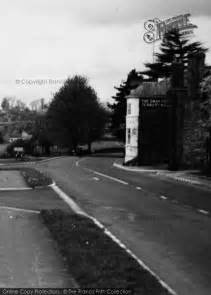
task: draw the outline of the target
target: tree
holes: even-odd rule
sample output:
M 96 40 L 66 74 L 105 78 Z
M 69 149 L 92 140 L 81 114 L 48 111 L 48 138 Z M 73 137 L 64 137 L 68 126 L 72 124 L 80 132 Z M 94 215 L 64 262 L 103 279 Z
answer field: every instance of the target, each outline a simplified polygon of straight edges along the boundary
M 201 95 L 201 101 L 200 106 L 202 118 L 203 124 L 202 122 L 202 127 L 205 127 L 206 129 L 211 131 L 211 75 L 206 76 L 201 83 L 201 89 L 200 87 Z
M 50 147 L 52 144 L 49 133 L 49 127 L 47 118 L 46 114 L 37 113 L 36 116 L 36 117 L 32 126 L 32 130 L 31 132 L 33 137 L 32 138 L 33 141 L 35 145 L 38 145 L 42 147 L 42 152 L 43 150 L 44 154 L 50 155 Z
M 8 98 L 3 98 L 2 103 L 1 101 L 1 106 L 4 111 L 8 111 L 10 107 L 10 104 Z
M 1 106 L 4 111 L 7 112 L 12 108 L 14 107 L 16 100 L 14 97 L 6 97 L 2 99 Z
M 15 98 L 11 97 L 6 97 L 2 99 L 1 105 L 3 112 L 2 111 L 1 121 L 5 123 L 8 123 L 7 127 L 4 128 L 2 132 L 3 136 L 9 137 L 11 136 L 15 137 L 20 136 L 20 135 L 23 130 L 29 132 L 27 133 L 31 133 L 32 127 L 33 124 L 36 116 L 35 112 L 30 110 L 21 100 L 16 100 Z
M 207 75 L 203 80 L 201 83 L 201 89 L 200 87 L 201 95 L 201 101 L 200 105 L 201 115 L 201 124 L 203 128 L 207 131 L 209 135 L 207 138 L 208 161 L 208 171 L 211 172 L 211 75 Z
M 82 143 L 87 143 L 91 149 L 91 142 L 99 137 L 102 133 L 106 120 L 106 113 L 102 106 L 100 105 L 95 91 L 88 83 L 87 78 L 80 76 L 74 76 L 73 78 L 69 78 L 55 95 L 51 103 L 47 112 L 47 118 L 49 122 L 49 129 L 52 139 L 58 143 L 68 146 L 70 150 L 76 150 L 78 145 Z
M 112 97 L 115 101 L 113 104 L 109 104 L 109 106 L 112 111 L 111 120 L 112 125 L 111 127 L 115 136 L 119 139 L 123 141 L 125 141 L 125 125 L 126 107 L 126 96 L 129 95 L 130 91 L 138 86 L 143 81 L 143 77 L 137 73 L 135 69 L 133 69 L 133 70 L 129 72 L 126 82 L 121 83 L 119 87 L 114 87 L 117 91 L 116 95 Z
M 90 110 L 90 114 L 89 123 L 86 127 L 84 131 L 85 131 L 84 142 L 88 144 L 88 152 L 91 152 L 91 145 L 93 141 L 99 138 L 103 135 L 105 127 L 105 125 L 108 120 L 108 112 L 104 107 L 103 105 L 99 104 L 94 104 Z
M 174 29 L 174 30 L 170 31 L 165 34 L 160 47 L 160 52 L 155 54 L 156 58 L 156 62 L 152 63 L 146 63 L 145 65 L 147 69 L 141 72 L 142 74 L 146 74 L 154 79 L 171 76 L 172 70 L 172 65 L 174 61 L 182 62 L 184 66 L 184 70 L 187 66 L 189 57 L 198 53 L 205 53 L 208 49 L 204 48 L 200 42 L 190 42 L 190 38 L 186 37 L 178 30 Z

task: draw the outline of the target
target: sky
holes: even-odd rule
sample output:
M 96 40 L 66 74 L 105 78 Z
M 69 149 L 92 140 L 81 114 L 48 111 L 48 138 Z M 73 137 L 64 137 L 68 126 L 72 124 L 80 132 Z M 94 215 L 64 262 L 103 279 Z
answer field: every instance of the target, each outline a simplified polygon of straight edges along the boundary
M 198 26 L 194 33 L 193 39 L 199 40 L 207 47 L 211 49 L 211 0 L 145 0 L 18 0 L 1 0 L 0 5 L 0 89 L 0 100 L 4 97 L 14 97 L 23 101 L 28 104 L 32 101 L 42 98 L 49 101 L 67 78 L 77 74 L 83 75 L 89 78 L 89 82 L 95 89 L 101 102 L 110 101 L 115 92 L 114 86 L 118 86 L 127 76 L 128 72 L 134 68 L 139 71 L 144 69 L 144 63 L 152 60 L 152 54 L 153 46 L 144 42 L 143 35 L 145 31 L 143 23 L 149 19 L 158 18 L 162 20 L 182 14 L 190 13 L 192 23 Z M 207 54 L 206 63 L 211 65 L 211 50 Z M 155 42 L 155 51 L 159 46 L 160 42 Z

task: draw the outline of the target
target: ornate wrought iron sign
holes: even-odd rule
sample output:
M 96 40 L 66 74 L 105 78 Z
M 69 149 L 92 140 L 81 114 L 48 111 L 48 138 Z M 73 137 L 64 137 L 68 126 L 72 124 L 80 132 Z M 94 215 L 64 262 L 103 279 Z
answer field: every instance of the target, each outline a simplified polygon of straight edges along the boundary
M 162 39 L 165 33 L 172 30 L 173 29 L 177 29 L 184 35 L 188 35 L 193 33 L 193 29 L 197 28 L 197 26 L 191 23 L 189 19 L 189 17 L 192 15 L 188 14 L 184 14 L 161 21 L 160 19 L 156 18 L 149 20 L 144 23 L 144 28 L 148 31 L 144 33 L 143 38 L 146 43 L 151 43 L 156 41 Z

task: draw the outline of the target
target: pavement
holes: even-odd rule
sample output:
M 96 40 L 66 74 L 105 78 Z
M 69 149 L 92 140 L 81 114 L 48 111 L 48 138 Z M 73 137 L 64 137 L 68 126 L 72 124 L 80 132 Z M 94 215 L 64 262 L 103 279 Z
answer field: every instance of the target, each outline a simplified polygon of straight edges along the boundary
M 151 166 L 144 166 L 140 167 L 136 166 L 127 166 L 123 165 L 121 160 L 118 161 L 113 163 L 114 167 L 127 171 L 143 173 L 153 173 L 157 175 L 157 176 L 164 177 L 172 179 L 176 181 L 183 182 L 188 184 L 197 185 L 210 189 L 211 189 L 211 177 L 201 175 L 200 171 L 198 170 L 186 170 L 174 171 L 170 171 L 164 168 L 159 168 Z
M 36 164 L 36 167 L 50 175 L 61 189 L 69 196 L 86 212 L 98 220 L 105 226 L 121 241 L 142 261 L 174 290 L 178 295 L 211 295 L 211 239 L 211 220 L 210 216 L 211 206 L 210 190 L 204 187 L 189 184 L 151 173 L 143 173 L 119 169 L 113 166 L 113 162 L 122 160 L 109 155 L 97 155 L 83 158 L 69 157 Z
M 42 223 L 39 213 L 41 209 L 56 209 L 69 210 L 69 207 L 49 188 L 26 191 L 28 190 L 21 190 L 27 186 L 18 171 L 0 171 L 0 203 L 0 288 L 73 288 L 78 286 L 69 271 L 65 262 L 61 256 L 58 249 L 47 228 Z M 16 187 L 18 190 L 8 191 L 6 188 Z
M 15 188 L 19 189 L 24 188 L 25 188 L 26 190 L 27 186 L 22 176 L 21 176 L 19 171 L 15 171 L 16 170 L 12 171 L 0 171 L 0 190 L 4 189 Z
M 19 211 L 10 209 L 0 208 L 0 233 L 1 237 L 0 242 L 0 287 L 3 288 L 42 288 L 46 287 L 51 288 L 67 288 L 71 286 L 76 286 L 75 282 L 70 276 L 61 256 L 59 255 L 54 242 L 51 237 L 47 229 L 43 225 L 39 217 L 39 213 L 31 211 Z

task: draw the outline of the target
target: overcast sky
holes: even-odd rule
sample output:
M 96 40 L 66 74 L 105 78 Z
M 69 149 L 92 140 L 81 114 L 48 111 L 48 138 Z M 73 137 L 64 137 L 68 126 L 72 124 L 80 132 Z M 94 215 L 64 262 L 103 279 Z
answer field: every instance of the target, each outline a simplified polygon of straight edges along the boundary
M 143 62 L 152 61 L 152 45 L 145 43 L 142 37 L 145 31 L 144 26 L 145 21 L 156 17 L 162 20 L 181 14 L 191 13 L 191 22 L 199 26 L 195 31 L 195 38 L 203 42 L 205 46 L 211 48 L 211 0 L 205 0 L 122 0 L 1 0 L 0 19 L 0 99 L 6 96 L 13 96 L 27 103 L 43 97 L 48 101 L 67 77 L 76 74 L 86 75 L 89 79 L 90 83 L 96 90 L 101 101 L 108 101 L 115 93 L 114 86 L 120 84 L 121 80 L 126 78 L 128 72 L 135 67 L 138 71 L 143 69 Z M 43 85 L 31 85 L 25 84 L 37 79 L 46 80 Z M 208 52 L 206 62 L 211 65 L 211 52 Z M 160 46 L 158 41 L 154 47 Z M 17 80 L 21 80 L 18 85 Z

